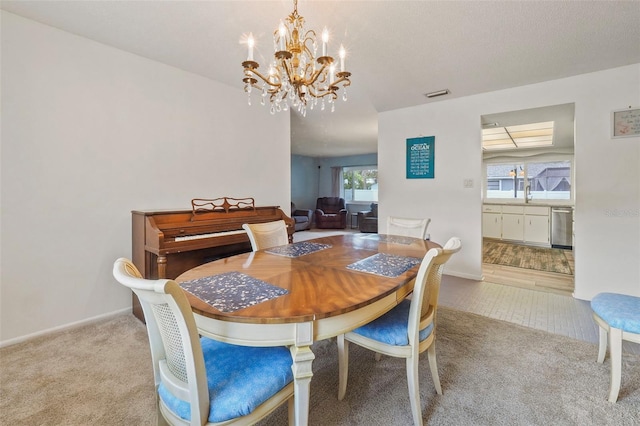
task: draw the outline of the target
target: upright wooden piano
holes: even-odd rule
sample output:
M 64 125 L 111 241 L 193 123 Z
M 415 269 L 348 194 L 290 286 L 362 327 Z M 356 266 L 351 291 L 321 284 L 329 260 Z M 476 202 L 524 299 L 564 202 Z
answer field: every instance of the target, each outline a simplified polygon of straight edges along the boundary
M 191 210 L 132 211 L 132 260 L 143 276 L 149 279 L 168 278 L 172 279 L 189 269 L 217 259 L 251 251 L 251 246 L 248 236 L 241 226 L 245 223 L 261 223 L 284 219 L 291 243 L 294 230 L 294 221 L 290 218 L 277 206 L 255 207 L 253 198 L 236 199 L 228 197 L 213 199 L 193 199 Z M 142 309 L 137 297 L 133 293 L 133 314 L 144 322 Z

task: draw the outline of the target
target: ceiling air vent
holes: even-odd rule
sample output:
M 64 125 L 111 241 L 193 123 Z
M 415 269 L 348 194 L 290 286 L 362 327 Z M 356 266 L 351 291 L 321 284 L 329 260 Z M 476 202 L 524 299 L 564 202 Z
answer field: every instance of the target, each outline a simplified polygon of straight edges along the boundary
M 451 92 L 447 89 L 443 89 L 443 90 L 436 91 L 434 92 L 426 93 L 425 96 L 429 98 L 432 98 L 449 94 Z

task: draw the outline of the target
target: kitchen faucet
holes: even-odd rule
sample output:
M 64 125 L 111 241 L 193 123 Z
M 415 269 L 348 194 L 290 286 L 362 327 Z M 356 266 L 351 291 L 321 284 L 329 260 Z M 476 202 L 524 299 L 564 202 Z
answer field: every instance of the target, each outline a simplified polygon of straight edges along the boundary
M 531 190 L 531 186 L 530 184 L 525 187 L 525 203 L 528 203 L 532 198 Z

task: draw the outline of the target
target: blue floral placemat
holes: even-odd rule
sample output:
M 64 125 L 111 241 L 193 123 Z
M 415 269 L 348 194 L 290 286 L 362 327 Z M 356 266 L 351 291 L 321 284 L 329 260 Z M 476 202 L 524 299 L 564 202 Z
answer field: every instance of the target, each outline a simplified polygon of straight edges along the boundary
M 331 245 L 325 244 L 306 242 L 299 242 L 292 244 L 269 248 L 265 252 L 272 254 L 289 257 L 297 257 L 301 256 L 322 250 L 327 249 L 332 247 Z
M 180 286 L 185 290 L 222 312 L 228 313 L 254 305 L 280 296 L 288 293 L 288 290 L 281 288 L 239 272 L 230 272 L 217 275 L 210 276 L 188 281 L 181 283 Z
M 346 266 L 349 269 L 394 278 L 402 274 L 415 266 L 421 262 L 421 259 L 411 257 L 399 256 L 382 253 L 378 253 L 374 255 L 354 263 Z

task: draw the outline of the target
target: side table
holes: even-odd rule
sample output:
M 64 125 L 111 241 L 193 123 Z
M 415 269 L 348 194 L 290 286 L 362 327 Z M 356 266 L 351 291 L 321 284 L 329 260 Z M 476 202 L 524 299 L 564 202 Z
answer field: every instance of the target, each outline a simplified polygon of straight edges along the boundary
M 358 213 L 351 213 L 351 218 L 350 225 L 351 229 L 358 228 Z M 354 218 L 355 220 L 355 227 L 354 224 Z

